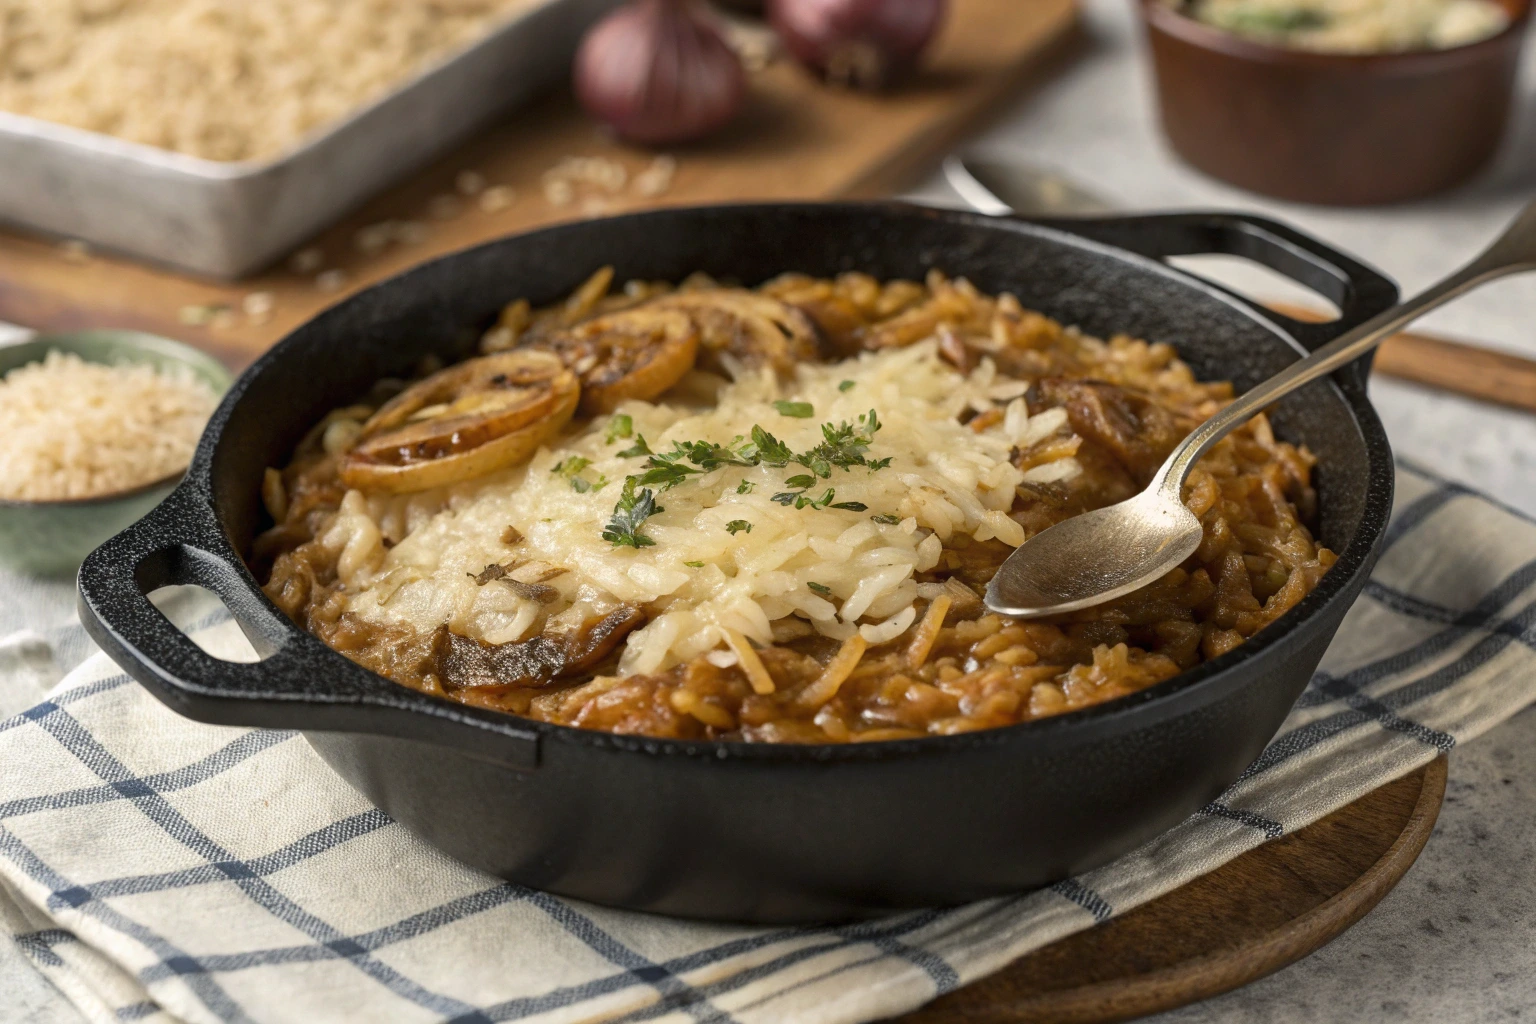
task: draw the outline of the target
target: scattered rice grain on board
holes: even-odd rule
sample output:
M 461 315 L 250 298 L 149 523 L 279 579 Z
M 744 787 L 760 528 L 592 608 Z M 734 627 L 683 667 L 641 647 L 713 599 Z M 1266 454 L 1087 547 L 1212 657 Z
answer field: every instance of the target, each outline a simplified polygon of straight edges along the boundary
M 480 207 L 484 212 L 491 213 L 498 212 L 508 207 L 515 201 L 516 193 L 511 187 L 498 185 L 489 188 L 480 195 L 479 200 Z
M 433 197 L 428 204 L 428 214 L 433 220 L 445 221 L 454 219 L 462 212 L 463 204 L 459 197 L 445 193 Z
M 324 264 L 324 254 L 319 248 L 310 247 L 297 251 L 289 260 L 289 269 L 298 274 L 308 274 L 317 272 Z
M 472 197 L 480 195 L 487 188 L 487 183 L 483 174 L 472 170 L 463 170 L 455 177 L 455 188 L 462 195 L 466 197 Z
M 670 189 L 677 165 L 675 158 L 669 155 L 663 154 L 654 158 L 648 166 L 634 178 L 634 190 L 644 197 L 659 197 Z

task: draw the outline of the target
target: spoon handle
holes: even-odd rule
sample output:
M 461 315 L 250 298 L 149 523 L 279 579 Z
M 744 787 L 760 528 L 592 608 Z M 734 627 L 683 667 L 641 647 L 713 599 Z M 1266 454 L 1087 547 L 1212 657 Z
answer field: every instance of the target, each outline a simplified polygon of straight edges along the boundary
M 1493 279 L 1521 271 L 1536 270 L 1536 201 L 1528 205 L 1499 238 L 1465 267 L 1404 302 L 1368 320 L 1251 389 L 1201 424 L 1173 451 L 1153 479 L 1150 489 L 1156 489 L 1180 501 L 1184 479 L 1203 454 L 1231 431 L 1281 397 L 1353 361 L 1425 313 Z

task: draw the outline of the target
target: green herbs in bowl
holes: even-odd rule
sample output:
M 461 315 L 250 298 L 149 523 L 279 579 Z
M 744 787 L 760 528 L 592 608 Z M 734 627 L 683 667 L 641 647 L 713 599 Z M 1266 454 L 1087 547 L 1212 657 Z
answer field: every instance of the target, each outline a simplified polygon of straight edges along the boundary
M 1494 0 L 1169 0 L 1172 6 L 1187 16 L 1232 34 L 1276 46 L 1334 54 L 1394 53 L 1447 49 L 1468 45 L 1497 35 L 1510 25 L 1511 18 L 1504 6 Z
M 89 551 L 145 514 L 174 488 L 188 465 L 203 428 L 232 378 L 218 361 L 185 345 L 133 331 L 100 330 L 40 337 L 0 348 L 0 491 L 0 565 L 29 574 L 59 576 L 70 574 Z

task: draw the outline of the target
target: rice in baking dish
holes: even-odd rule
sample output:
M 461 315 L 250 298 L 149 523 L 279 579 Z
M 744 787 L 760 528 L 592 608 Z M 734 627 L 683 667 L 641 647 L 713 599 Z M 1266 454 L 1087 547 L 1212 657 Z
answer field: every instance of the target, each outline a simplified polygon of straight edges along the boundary
M 338 121 L 536 0 L 0 0 L 0 109 L 211 160 L 236 161 L 274 156 L 321 126 Z
M 564 306 L 537 314 L 516 303 L 486 337 L 484 361 L 532 351 L 583 376 L 582 403 L 602 394 L 589 341 L 626 317 L 652 317 L 654 330 L 702 337 L 685 373 L 652 399 L 625 398 L 565 415 L 517 465 L 418 491 L 358 461 L 388 419 L 426 451 L 421 424 L 482 402 L 463 367 L 426 378 L 460 383 L 393 416 L 399 384 L 320 423 L 287 469 L 268 473 L 267 504 L 277 522 L 253 553 L 276 603 L 332 646 L 397 681 L 453 700 L 581 727 L 673 737 L 825 742 L 900 738 L 1004 725 L 1082 707 L 1143 688 L 1237 645 L 1304 597 L 1334 560 L 1303 525 L 1314 504 L 1308 453 L 1275 438 L 1262 415 L 1219 444 L 1191 475 L 1185 498 L 1207 527 L 1201 551 L 1163 580 L 1105 606 L 1048 621 L 1016 622 L 985 611 L 979 593 L 1008 552 L 1050 523 L 1134 494 L 1190 428 L 1231 398 L 1228 384 L 1198 382 L 1169 346 L 1127 338 L 1094 339 L 937 273 L 924 283 L 784 276 L 752 292 L 696 278 L 680 290 L 642 282 L 609 296 L 606 277 Z M 751 317 L 763 313 L 817 346 L 810 358 L 753 359 Z M 403 433 L 377 451 L 404 458 Z

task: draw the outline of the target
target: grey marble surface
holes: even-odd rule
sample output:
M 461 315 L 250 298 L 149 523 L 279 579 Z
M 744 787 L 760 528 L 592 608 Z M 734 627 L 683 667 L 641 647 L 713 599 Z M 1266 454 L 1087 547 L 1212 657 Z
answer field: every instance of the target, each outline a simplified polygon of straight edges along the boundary
M 1536 711 L 1532 709 L 1452 755 L 1447 799 L 1436 830 L 1418 863 L 1372 914 L 1327 947 L 1281 972 L 1227 995 L 1154 1018 L 1167 1024 L 1435 1020 L 1453 1022 L 1509 1021 L 1536 1014 L 1536 763 Z M 1128 0 L 1085 0 L 1083 51 L 1069 68 L 1016 103 L 976 144 L 1064 171 L 1128 209 L 1223 207 L 1259 211 L 1297 225 L 1375 264 L 1409 290 L 1424 286 L 1475 252 L 1536 187 L 1536 50 L 1528 54 L 1514 134 L 1495 168 L 1473 184 L 1446 197 L 1392 208 L 1333 210 L 1263 200 L 1213 181 L 1179 164 L 1160 141 Z M 1372 391 L 1396 450 L 1536 515 L 1536 418 L 1378 379 Z M 1536 358 L 1536 278 L 1502 282 L 1426 319 L 1423 328 L 1471 338 Z M 6 943 L 0 943 L 0 1023 L 79 1024 L 83 1019 Z M 952 205 L 955 195 L 936 176 L 912 197 Z

